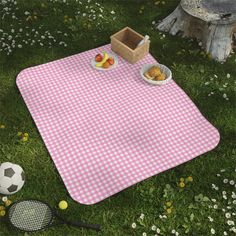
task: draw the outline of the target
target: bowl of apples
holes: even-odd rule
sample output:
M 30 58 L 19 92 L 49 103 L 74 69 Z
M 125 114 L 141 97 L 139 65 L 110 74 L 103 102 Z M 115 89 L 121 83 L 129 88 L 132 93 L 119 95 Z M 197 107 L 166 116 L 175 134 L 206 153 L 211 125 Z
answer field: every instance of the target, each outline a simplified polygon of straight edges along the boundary
M 104 51 L 103 53 L 100 53 L 95 56 L 91 61 L 91 64 L 93 68 L 97 70 L 101 70 L 104 71 L 109 70 L 115 67 L 118 63 L 118 59 L 116 55 L 112 54 L 108 54 L 108 53 Z

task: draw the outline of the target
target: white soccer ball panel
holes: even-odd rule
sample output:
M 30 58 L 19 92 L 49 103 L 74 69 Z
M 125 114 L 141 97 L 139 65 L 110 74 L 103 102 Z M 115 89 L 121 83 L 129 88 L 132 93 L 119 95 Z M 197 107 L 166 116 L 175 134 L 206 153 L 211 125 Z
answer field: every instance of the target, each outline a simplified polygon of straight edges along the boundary
M 22 182 L 23 182 L 22 179 L 21 175 L 17 173 L 15 173 L 11 179 L 12 183 L 17 185 Z
M 13 184 L 12 181 L 12 179 L 7 177 L 3 177 L 0 182 L 0 186 L 3 188 L 7 188 Z
M 1 167 L 0 165 L 0 182 L 1 180 L 4 176 L 4 169 L 2 168 Z
M 0 186 L 0 194 L 5 195 L 9 195 L 9 193 L 7 189 Z
M 23 187 L 24 183 L 24 181 L 22 181 L 18 184 L 18 188 L 17 191 L 18 191 Z
M 15 172 L 16 173 L 21 174 L 23 170 L 21 167 L 21 166 L 15 164 L 14 163 L 13 168 Z
M 1 164 L 0 168 L 3 169 L 12 168 L 13 165 L 15 165 L 9 162 L 5 162 Z

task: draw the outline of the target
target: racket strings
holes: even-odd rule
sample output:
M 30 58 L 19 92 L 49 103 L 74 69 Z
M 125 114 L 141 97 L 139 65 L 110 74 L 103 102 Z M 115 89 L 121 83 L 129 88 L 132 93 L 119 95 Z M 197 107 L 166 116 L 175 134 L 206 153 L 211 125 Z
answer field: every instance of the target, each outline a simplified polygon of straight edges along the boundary
M 11 207 L 8 214 L 9 214 L 9 219 L 11 224 L 15 227 L 21 230 L 26 231 L 35 231 L 40 230 L 46 227 L 51 223 L 53 215 L 51 210 L 49 206 L 44 203 L 35 200 L 32 200 L 28 201 L 23 201 L 16 204 Z

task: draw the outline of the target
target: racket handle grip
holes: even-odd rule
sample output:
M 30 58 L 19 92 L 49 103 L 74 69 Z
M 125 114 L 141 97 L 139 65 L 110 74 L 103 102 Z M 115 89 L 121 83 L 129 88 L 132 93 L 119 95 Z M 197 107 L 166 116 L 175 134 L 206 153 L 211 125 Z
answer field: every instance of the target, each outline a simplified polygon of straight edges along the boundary
M 96 231 L 100 231 L 101 229 L 101 225 L 97 224 L 89 224 L 81 222 L 74 222 L 69 224 L 72 224 L 70 225 L 86 228 L 96 230 Z
M 100 231 L 101 229 L 101 225 L 97 224 L 90 224 L 79 221 L 72 222 L 64 219 L 56 213 L 55 214 L 61 221 L 63 223 L 73 226 L 81 227 L 89 229 L 94 229 L 92 230 Z
M 89 224 L 81 222 L 79 223 L 81 227 L 92 229 L 97 230 L 95 231 L 100 231 L 101 230 L 101 226 L 97 224 Z

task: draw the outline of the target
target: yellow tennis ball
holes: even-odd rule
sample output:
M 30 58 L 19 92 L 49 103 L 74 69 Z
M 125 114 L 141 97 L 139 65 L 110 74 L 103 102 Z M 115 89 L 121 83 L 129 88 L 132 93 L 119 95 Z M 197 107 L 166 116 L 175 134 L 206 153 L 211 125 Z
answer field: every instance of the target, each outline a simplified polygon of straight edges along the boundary
M 68 208 L 68 203 L 64 200 L 63 200 L 59 202 L 59 205 L 58 205 L 61 210 L 64 210 Z

